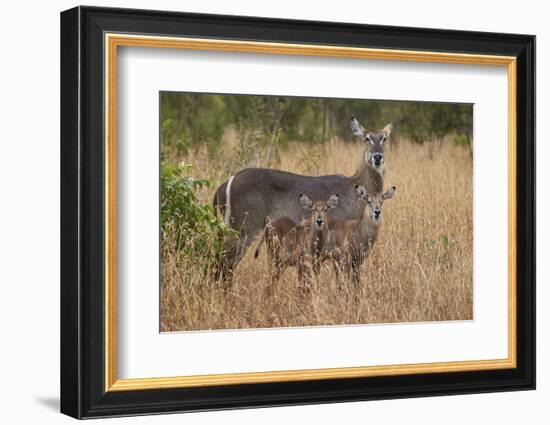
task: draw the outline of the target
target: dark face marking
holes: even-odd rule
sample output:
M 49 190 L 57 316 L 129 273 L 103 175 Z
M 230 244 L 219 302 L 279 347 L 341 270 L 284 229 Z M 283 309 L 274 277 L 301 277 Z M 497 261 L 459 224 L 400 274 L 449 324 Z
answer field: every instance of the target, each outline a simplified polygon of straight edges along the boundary
M 384 152 L 385 142 L 387 137 L 385 133 L 382 132 L 378 133 L 366 133 L 365 136 L 366 153 L 365 156 L 366 161 L 375 168 L 378 168 L 382 166 L 384 162 Z

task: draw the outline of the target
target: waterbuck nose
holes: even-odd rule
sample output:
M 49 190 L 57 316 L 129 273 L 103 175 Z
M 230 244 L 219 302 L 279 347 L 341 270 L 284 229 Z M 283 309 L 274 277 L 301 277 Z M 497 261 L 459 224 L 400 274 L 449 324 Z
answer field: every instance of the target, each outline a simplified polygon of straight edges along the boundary
M 379 218 L 379 217 L 381 213 L 381 211 L 379 210 L 375 210 L 374 212 L 375 218 Z
M 323 225 L 324 221 L 322 219 L 318 218 L 316 221 L 316 223 L 320 228 Z
M 383 159 L 383 154 L 378 152 L 373 154 L 373 159 L 375 163 L 379 164 Z

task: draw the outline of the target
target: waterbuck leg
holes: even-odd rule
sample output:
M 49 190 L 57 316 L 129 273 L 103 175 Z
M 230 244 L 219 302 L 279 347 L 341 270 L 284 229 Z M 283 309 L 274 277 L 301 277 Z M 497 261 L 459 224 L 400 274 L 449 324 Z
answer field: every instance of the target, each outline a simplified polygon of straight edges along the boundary
M 241 237 L 229 239 L 226 243 L 226 251 L 219 262 L 216 274 L 216 279 L 222 281 L 226 286 L 231 286 L 234 271 L 239 261 L 241 260 L 245 253 L 247 248 L 250 246 L 252 239 L 245 236 L 239 236 Z
M 266 287 L 266 293 L 268 297 L 272 297 L 274 290 L 281 275 L 284 270 L 284 266 L 279 256 L 278 257 L 278 252 L 274 252 L 273 245 L 268 248 L 268 260 L 269 280 Z
M 332 256 L 333 267 L 335 276 L 335 282 L 339 289 L 343 289 L 344 285 L 344 277 L 342 276 L 342 272 L 346 273 L 347 269 L 345 262 L 345 257 L 341 255 L 334 253 Z
M 302 266 L 298 266 L 298 282 L 299 280 L 298 288 L 298 292 L 300 296 L 304 296 L 310 293 L 311 288 L 310 285 L 311 285 L 309 279 L 310 279 L 310 275 L 307 268 Z
M 321 265 L 322 261 L 321 256 L 312 258 L 312 269 L 314 276 L 315 274 L 316 279 L 318 279 L 320 274 L 321 269 Z
M 235 246 L 230 246 L 225 253 L 221 255 L 216 268 L 215 277 L 216 281 L 221 281 L 225 283 L 230 282 L 232 278 L 233 269 L 235 265 L 235 260 L 236 250 Z
M 315 259 L 311 255 L 305 254 L 301 254 L 298 264 L 298 280 L 299 284 L 298 288 L 301 296 L 307 295 L 311 290 L 312 278 L 315 271 L 315 265 L 314 263 Z
M 360 288 L 361 278 L 361 264 L 359 263 L 354 263 L 351 268 L 351 279 L 353 283 L 356 290 Z
M 361 268 L 363 261 L 363 257 L 361 253 L 359 248 L 356 248 L 352 254 L 351 259 L 351 265 L 352 279 L 354 284 L 356 288 L 359 286 L 361 277 Z
M 264 228 L 264 216 L 257 217 L 244 214 L 244 217 L 236 218 L 233 213 L 226 221 L 231 223 L 231 227 L 236 231 L 237 235 L 226 239 L 225 245 L 226 247 L 226 252 L 219 264 L 218 271 L 216 275 L 217 280 L 221 280 L 231 286 L 234 271 L 238 264 L 245 254 L 247 249 L 251 244 L 256 234 Z M 241 223 L 240 226 L 237 227 L 237 223 Z
M 273 288 L 277 283 L 280 278 L 281 274 L 282 274 L 283 268 L 282 264 L 278 261 L 275 261 L 273 265 L 271 266 L 270 281 L 270 286 Z
M 306 276 L 307 278 L 306 264 L 303 263 L 304 259 L 301 259 L 299 264 L 298 267 L 298 280 L 299 284 L 302 288 L 306 286 Z
M 360 301 L 361 279 L 361 271 L 364 257 L 360 254 L 352 257 L 350 270 L 351 272 L 351 279 L 353 283 L 354 291 L 354 300 L 356 303 Z

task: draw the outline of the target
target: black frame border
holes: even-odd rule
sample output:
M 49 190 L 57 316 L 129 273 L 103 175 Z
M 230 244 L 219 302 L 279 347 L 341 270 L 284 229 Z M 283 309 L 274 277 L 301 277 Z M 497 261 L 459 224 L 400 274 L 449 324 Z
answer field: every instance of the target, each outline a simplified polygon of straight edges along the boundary
M 535 66 L 535 36 L 337 23 L 125 9 L 87 7 L 80 6 L 61 13 L 61 400 L 61 412 L 76 418 L 82 418 L 306 404 L 535 389 Z M 111 392 L 104 391 L 104 188 L 104 32 L 109 32 L 357 47 L 513 56 L 517 58 L 517 205 L 523 206 L 517 222 L 517 368 L 511 369 L 471 372 L 436 373 L 412 375 L 189 388 Z

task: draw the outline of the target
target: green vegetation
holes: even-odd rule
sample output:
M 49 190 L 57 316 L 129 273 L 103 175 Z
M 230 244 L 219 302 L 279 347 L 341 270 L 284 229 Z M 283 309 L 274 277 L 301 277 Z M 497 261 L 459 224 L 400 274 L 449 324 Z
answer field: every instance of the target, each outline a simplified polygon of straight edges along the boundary
M 189 176 L 191 165 L 183 163 L 175 166 L 164 162 L 161 167 L 161 187 L 162 191 L 161 202 L 161 228 L 163 232 L 173 235 L 174 249 L 181 251 L 187 256 L 191 257 L 197 255 L 214 258 L 223 251 L 223 238 L 230 235 L 231 231 L 215 214 L 212 206 L 208 204 L 201 204 L 197 197 L 197 191 L 202 188 L 210 187 L 210 182 L 205 179 L 199 179 Z
M 435 143 L 439 148 L 444 137 L 448 135 L 453 136 L 463 144 L 470 145 L 472 132 L 472 105 L 447 103 L 308 98 L 271 96 L 217 95 L 162 93 L 161 98 L 161 132 L 164 157 L 172 151 L 178 156 L 205 145 L 212 153 L 222 145 L 224 132 L 227 128 L 233 128 L 238 135 L 238 154 L 246 160 L 245 156 L 258 147 L 266 151 L 265 162 L 268 166 L 276 155 L 279 148 L 283 148 L 291 141 L 312 144 L 323 143 L 335 137 L 350 141 L 349 119 L 355 115 L 369 130 L 378 130 L 391 121 L 395 132 L 393 139 L 396 145 L 401 136 L 415 143 Z

